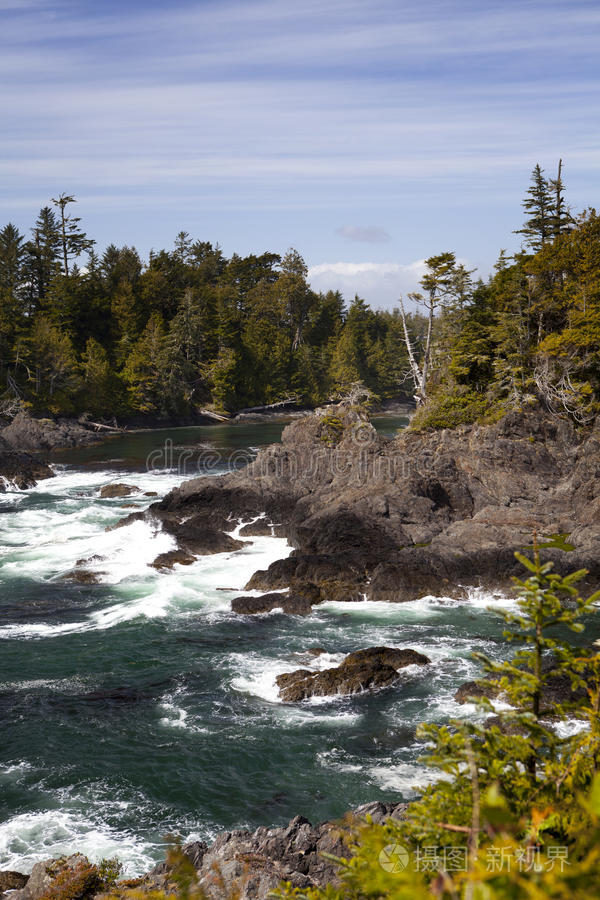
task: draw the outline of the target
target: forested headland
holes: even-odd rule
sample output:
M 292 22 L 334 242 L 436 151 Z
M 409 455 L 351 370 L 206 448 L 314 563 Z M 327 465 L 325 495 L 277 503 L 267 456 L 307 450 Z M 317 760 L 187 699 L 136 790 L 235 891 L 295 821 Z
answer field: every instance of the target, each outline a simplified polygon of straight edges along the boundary
M 419 291 L 408 295 L 394 312 L 374 310 L 358 295 L 348 306 L 339 291 L 315 292 L 309 286 L 305 261 L 296 250 L 226 258 L 219 247 L 179 232 L 172 249 L 153 252 L 145 263 L 135 247 L 109 245 L 100 256 L 74 210 L 75 197 L 63 194 L 42 209 L 28 236 L 9 223 L 0 232 L 0 374 L 4 417 L 24 408 L 43 414 L 170 418 L 193 417 L 201 407 L 226 412 L 291 398 L 308 405 L 320 403 L 352 383 L 361 382 L 380 398 L 416 398 L 420 407 L 415 426 L 442 427 L 499 417 L 508 409 L 535 399 L 583 424 L 595 416 L 598 402 L 600 330 L 600 221 L 594 209 L 574 215 L 566 202 L 560 167 L 556 178 L 547 177 L 538 164 L 523 202 L 525 222 L 515 231 L 523 245 L 512 257 L 502 250 L 491 277 L 479 281 L 452 251 L 429 257 Z

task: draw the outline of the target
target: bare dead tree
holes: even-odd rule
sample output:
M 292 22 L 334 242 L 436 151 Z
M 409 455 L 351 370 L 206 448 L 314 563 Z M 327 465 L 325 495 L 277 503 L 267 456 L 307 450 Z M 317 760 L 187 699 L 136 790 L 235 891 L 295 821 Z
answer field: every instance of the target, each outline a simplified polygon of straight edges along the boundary
M 562 416 L 567 415 L 580 425 L 588 424 L 594 420 L 596 413 L 592 406 L 591 393 L 585 382 L 581 382 L 576 379 L 576 368 L 575 361 L 569 358 L 551 361 L 547 356 L 543 356 L 538 359 L 533 376 L 540 396 L 551 413 Z
M 354 382 L 349 384 L 341 386 L 330 398 L 331 401 L 350 407 L 357 406 L 367 406 L 376 399 L 376 395 L 367 387 L 361 382 Z

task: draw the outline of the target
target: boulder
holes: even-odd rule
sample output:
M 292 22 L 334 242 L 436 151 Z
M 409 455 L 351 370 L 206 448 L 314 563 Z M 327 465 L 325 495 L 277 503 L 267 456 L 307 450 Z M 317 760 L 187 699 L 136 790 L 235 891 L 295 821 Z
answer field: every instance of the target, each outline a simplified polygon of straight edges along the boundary
M 172 550 L 158 555 L 152 563 L 148 565 L 157 569 L 173 569 L 175 564 L 186 565 L 190 565 L 195 561 L 196 557 L 183 550 Z
M 232 611 L 241 614 L 250 615 L 269 612 L 280 607 L 286 614 L 307 615 L 312 612 L 312 606 L 309 599 L 293 592 L 285 593 L 270 592 L 257 597 L 251 596 L 242 596 L 234 598 L 231 605 Z
M 103 486 L 100 490 L 100 496 L 102 499 L 126 497 L 134 493 L 139 492 L 139 487 L 133 486 L 123 483 L 114 483 Z
M 0 897 L 2 897 L 5 891 L 12 891 L 19 890 L 25 887 L 29 879 L 29 876 L 13 871 L 7 870 L 1 871 L 0 869 Z
M 287 702 L 298 702 L 314 696 L 350 695 L 393 685 L 399 678 L 399 670 L 409 665 L 425 665 L 430 662 L 429 658 L 413 650 L 383 647 L 376 647 L 357 651 L 348 655 L 339 666 L 316 672 L 312 670 L 302 669 L 277 676 L 276 681 L 281 699 Z

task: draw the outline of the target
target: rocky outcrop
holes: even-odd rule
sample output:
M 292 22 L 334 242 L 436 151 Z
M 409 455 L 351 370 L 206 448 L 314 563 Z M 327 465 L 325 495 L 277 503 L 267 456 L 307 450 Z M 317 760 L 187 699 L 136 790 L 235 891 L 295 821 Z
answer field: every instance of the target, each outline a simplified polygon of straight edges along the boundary
M 97 442 L 113 432 L 110 428 L 103 428 L 99 432 L 98 427 L 84 420 L 36 418 L 25 412 L 20 412 L 14 418 L 11 423 L 3 428 L 1 434 L 2 438 L 15 449 L 21 451 L 48 451 L 60 448 L 85 446 Z
M 34 486 L 40 480 L 52 477 L 53 473 L 48 465 L 28 454 L 15 449 L 0 435 L 0 494 L 13 487 L 23 490 Z
M 545 558 L 554 560 L 563 570 L 588 567 L 590 585 L 600 581 L 600 424 L 583 432 L 536 409 L 510 414 L 496 424 L 422 433 L 404 432 L 392 440 L 378 435 L 361 411 L 341 406 L 328 408 L 294 421 L 284 429 L 281 443 L 262 450 L 248 467 L 218 478 L 200 478 L 185 482 L 144 514 L 169 531 L 200 515 L 221 531 L 230 531 L 237 520 L 247 524 L 261 515 L 267 524 L 277 523 L 294 549 L 289 557 L 254 575 L 247 587 L 268 592 L 285 588 L 294 590 L 307 581 L 318 585 L 324 600 L 368 599 L 400 602 L 431 594 L 453 596 L 464 594 L 466 585 L 507 588 L 513 575 L 521 571 L 513 553 L 531 544 L 534 530 L 540 537 Z M 571 550 L 555 536 L 567 534 Z
M 317 672 L 306 669 L 302 669 L 277 676 L 276 681 L 281 699 L 287 702 L 297 702 L 316 696 L 350 695 L 393 685 L 399 679 L 399 670 L 410 665 L 425 665 L 430 662 L 429 658 L 411 649 L 401 649 L 385 647 L 374 647 L 350 653 L 339 666 Z
M 194 842 L 183 847 L 183 852 L 193 864 L 197 874 L 197 886 L 211 900 L 223 900 L 234 895 L 241 900 L 262 900 L 283 881 L 290 881 L 293 886 L 304 889 L 337 882 L 338 866 L 323 854 L 346 857 L 351 856 L 349 833 L 369 815 L 375 823 L 382 823 L 391 818 L 400 819 L 405 815 L 406 803 L 387 804 L 376 802 L 360 807 L 337 822 L 326 822 L 313 826 L 305 817 L 297 816 L 286 826 L 277 828 L 261 827 L 254 831 L 234 831 L 221 834 L 209 848 L 204 842 Z M 171 873 L 165 864 L 160 864 L 145 880 L 147 886 L 168 889 L 171 884 Z
M 60 860 L 50 859 L 39 862 L 34 865 L 30 875 L 23 886 L 9 895 L 12 900 L 42 900 L 59 877 L 64 885 L 66 894 L 67 884 L 76 890 L 68 896 L 89 896 L 92 891 L 81 891 L 84 884 L 83 876 L 91 867 L 86 857 L 81 854 L 77 853 Z

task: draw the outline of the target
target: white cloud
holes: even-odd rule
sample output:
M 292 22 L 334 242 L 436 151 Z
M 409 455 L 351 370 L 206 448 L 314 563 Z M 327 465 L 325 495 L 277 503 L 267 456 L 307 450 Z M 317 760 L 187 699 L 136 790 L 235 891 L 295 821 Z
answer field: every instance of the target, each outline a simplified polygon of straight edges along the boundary
M 318 264 L 309 268 L 308 279 L 313 289 L 318 291 L 339 290 L 349 302 L 357 294 L 362 297 L 374 308 L 392 309 L 398 306 L 398 297 L 418 288 L 418 283 L 426 268 L 424 259 L 407 264 L 392 262 L 334 262 Z
M 390 241 L 391 237 L 387 231 L 381 226 L 360 226 L 344 225 L 335 230 L 337 234 L 349 241 L 372 243 L 385 243 Z

